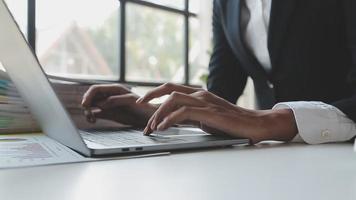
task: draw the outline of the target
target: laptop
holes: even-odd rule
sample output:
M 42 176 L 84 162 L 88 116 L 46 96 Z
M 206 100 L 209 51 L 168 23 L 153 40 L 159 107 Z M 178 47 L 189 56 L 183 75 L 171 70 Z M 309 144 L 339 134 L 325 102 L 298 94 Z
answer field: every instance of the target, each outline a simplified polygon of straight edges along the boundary
M 196 131 L 179 128 L 172 128 L 162 132 L 153 136 L 144 136 L 142 131 L 132 129 L 108 131 L 98 130 L 82 131 L 77 128 L 57 96 L 39 62 L 19 28 L 5 2 L 0 0 L 0 61 L 20 93 L 35 118 L 39 124 L 43 132 L 51 138 L 72 149 L 88 157 L 134 153 L 140 153 L 158 151 L 165 151 L 198 148 L 228 146 L 248 143 L 249 139 L 238 139 L 225 136 L 215 136 Z

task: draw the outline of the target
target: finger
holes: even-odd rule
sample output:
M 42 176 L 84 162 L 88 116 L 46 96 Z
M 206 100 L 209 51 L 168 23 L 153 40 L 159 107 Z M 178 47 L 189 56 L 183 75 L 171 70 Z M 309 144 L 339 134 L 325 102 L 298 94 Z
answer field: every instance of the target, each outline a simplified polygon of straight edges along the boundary
M 143 132 L 144 132 L 144 135 L 148 135 L 152 133 L 153 131 L 151 128 L 152 123 L 155 117 L 155 112 L 150 118 L 148 121 L 146 126 Z
M 241 117 L 243 118 L 235 118 L 231 115 L 226 115 L 227 111 L 220 113 L 216 110 L 211 107 L 193 107 L 185 106 L 171 113 L 167 116 L 164 119 L 157 127 L 157 131 L 162 131 L 176 124 L 181 123 L 185 121 L 193 121 L 201 123 L 201 128 L 208 126 L 210 130 L 213 130 L 213 133 L 223 134 L 227 134 L 236 137 L 250 138 L 251 134 L 246 130 L 250 129 L 255 126 L 255 122 L 251 122 L 251 118 Z
M 235 105 L 229 102 L 224 99 L 223 99 L 208 91 L 204 90 L 205 91 L 199 91 L 192 94 L 191 95 L 215 105 L 219 105 L 225 107 L 232 108 L 230 109 L 234 109 L 236 108 Z
M 123 117 L 128 114 L 124 112 L 126 111 L 123 109 L 119 110 L 115 109 L 102 110 L 104 109 L 96 108 L 98 109 L 93 109 L 92 112 L 93 117 L 97 120 L 98 119 L 104 119 L 119 122 L 123 121 L 121 120 L 123 119 L 119 117 L 121 116 Z
M 190 95 L 196 97 L 198 97 L 197 98 L 207 102 L 214 105 L 218 105 L 229 109 L 234 110 L 241 113 L 246 113 L 250 110 L 239 107 L 238 107 L 234 104 L 233 104 L 218 96 L 208 91 L 204 90 L 205 91 L 199 91 L 192 94 Z
M 198 97 L 196 98 L 202 99 L 209 102 L 210 103 L 217 104 L 219 103 L 218 99 L 214 98 L 213 94 L 205 90 L 203 91 L 198 91 L 194 93 L 191 94 L 191 96 Z
M 101 109 L 96 109 L 94 110 L 93 110 L 91 114 L 92 114 L 93 118 L 95 118 L 95 120 L 99 119 L 103 119 L 112 120 L 114 119 L 113 114 L 112 112 L 103 110 Z
M 157 130 L 162 131 L 174 125 L 182 122 L 187 120 L 192 121 L 196 121 L 200 122 L 205 121 L 209 121 L 210 116 L 208 115 L 210 114 L 207 109 L 200 107 L 196 107 L 184 106 L 166 116 L 164 120 L 157 126 Z
M 86 115 L 86 119 L 89 123 L 93 123 L 93 125 L 96 121 L 96 119 L 93 114 L 91 110 L 89 109 L 85 109 L 84 112 L 85 117 Z
M 200 90 L 199 88 L 195 88 L 186 86 L 169 83 L 166 83 L 150 91 L 145 95 L 139 99 L 138 98 L 137 103 L 146 103 L 155 98 L 157 98 L 165 95 L 170 94 L 175 91 L 178 92 L 182 93 L 189 94 L 196 92 Z
M 81 103 L 83 107 L 91 107 L 95 98 L 97 98 L 101 96 L 107 97 L 111 95 L 120 94 L 126 94 L 130 92 L 128 89 L 121 85 L 117 84 L 109 84 L 107 85 L 94 85 L 89 88 L 85 93 L 83 96 L 82 101 L 82 103 Z M 101 98 L 101 100 L 103 99 L 105 98 Z
M 156 130 L 157 126 L 168 114 L 177 109 L 183 106 L 189 106 L 200 107 L 205 106 L 208 104 L 207 103 L 203 101 L 189 95 L 181 93 L 175 92 L 170 95 L 170 96 L 166 102 L 165 102 L 158 108 L 153 117 L 155 119 L 153 119 L 150 127 L 152 130 Z
M 157 110 L 151 117 L 148 122 L 144 131 L 145 135 L 148 135 L 157 129 L 158 124 L 164 119 L 164 117 L 173 111 L 177 109 L 177 107 L 188 106 L 194 106 L 199 107 L 204 106 L 207 104 L 206 103 L 188 95 L 180 93 L 174 92 L 167 101 L 160 106 Z
M 90 109 L 85 109 L 84 111 L 84 115 L 86 118 L 86 120 L 90 123 L 94 123 L 92 124 L 96 123 L 96 118 L 95 113 L 101 112 L 101 109 L 99 108 L 88 108 Z
M 136 103 L 137 96 L 134 94 L 131 93 L 127 94 L 111 96 L 95 104 L 95 106 L 96 106 L 104 110 L 111 109 L 109 108 L 114 108 L 120 106 L 128 106 L 132 105 Z

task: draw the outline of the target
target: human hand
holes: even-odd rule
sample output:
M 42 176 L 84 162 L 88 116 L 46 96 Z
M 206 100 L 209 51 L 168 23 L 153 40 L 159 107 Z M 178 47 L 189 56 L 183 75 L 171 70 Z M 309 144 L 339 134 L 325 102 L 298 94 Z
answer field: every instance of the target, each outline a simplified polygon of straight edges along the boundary
M 89 122 L 93 123 L 96 121 L 91 118 L 100 118 L 114 121 L 125 124 L 130 125 L 141 127 L 145 126 L 148 120 L 157 108 L 157 106 L 150 104 L 136 104 L 136 100 L 138 99 L 138 96 L 130 91 L 129 89 L 124 86 L 120 84 L 106 84 L 104 85 L 95 85 L 91 86 L 83 96 L 82 105 L 86 110 L 85 114 Z
M 236 137 L 249 138 L 254 144 L 263 140 L 276 140 L 287 141 L 292 139 L 297 134 L 297 129 L 292 111 L 288 109 L 280 110 L 250 110 L 242 108 L 230 103 L 223 99 L 207 91 L 200 89 L 184 86 L 172 84 L 165 84 L 151 91 L 137 101 L 140 104 L 145 104 L 152 99 L 169 94 L 169 98 L 159 107 L 149 120 L 144 131 L 148 135 L 157 130 L 161 131 L 166 129 L 175 124 L 184 123 L 194 124 L 206 131 L 213 134 L 218 133 L 224 133 Z

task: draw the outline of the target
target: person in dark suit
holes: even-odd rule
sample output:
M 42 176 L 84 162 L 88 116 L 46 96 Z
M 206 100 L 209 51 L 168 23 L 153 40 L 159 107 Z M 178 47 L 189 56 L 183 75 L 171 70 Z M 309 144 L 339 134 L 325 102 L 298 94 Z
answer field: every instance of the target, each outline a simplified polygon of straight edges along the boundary
M 192 123 L 211 133 L 223 133 L 238 137 L 250 138 L 253 143 L 269 139 L 284 141 L 304 141 L 311 144 L 328 142 L 347 141 L 356 135 L 356 2 L 352 0 L 215 0 L 213 12 L 213 51 L 209 67 L 208 91 L 175 84 L 166 84 L 154 89 L 141 98 L 127 90 L 123 93 L 109 91 L 124 90 L 122 85 L 93 86 L 83 98 L 83 107 L 99 106 L 103 109 L 96 115 L 103 116 L 109 108 L 134 110 L 142 126 L 146 125 L 145 133 L 149 134 L 156 130 L 163 130 L 177 123 Z M 249 110 L 234 105 L 244 90 L 248 76 L 252 78 L 255 88 L 258 110 Z M 152 99 L 166 94 L 170 94 L 170 98 L 160 106 L 147 103 Z M 100 100 L 100 104 L 93 100 L 97 94 L 110 92 L 109 98 Z M 140 112 L 147 111 L 143 113 L 137 112 L 137 107 L 143 107 Z M 113 115 L 109 115 L 105 118 L 114 119 Z

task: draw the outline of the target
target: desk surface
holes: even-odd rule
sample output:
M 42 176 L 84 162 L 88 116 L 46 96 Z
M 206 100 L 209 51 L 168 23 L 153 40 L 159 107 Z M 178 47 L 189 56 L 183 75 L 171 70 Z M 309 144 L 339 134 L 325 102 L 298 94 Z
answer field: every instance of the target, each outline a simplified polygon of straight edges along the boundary
M 299 144 L 290 144 L 274 145 L 266 144 L 254 147 L 237 147 L 226 149 L 205 150 L 182 153 L 176 153 L 168 156 L 84 163 L 16 169 L 0 170 L 0 199 L 5 200 L 80 200 L 155 199 L 202 199 L 206 200 L 211 199 L 241 199 L 245 200 L 258 199 L 284 200 L 319 199 L 326 200 L 330 199 L 347 200 L 356 199 L 356 154 L 352 150 L 352 144 L 305 145 Z

